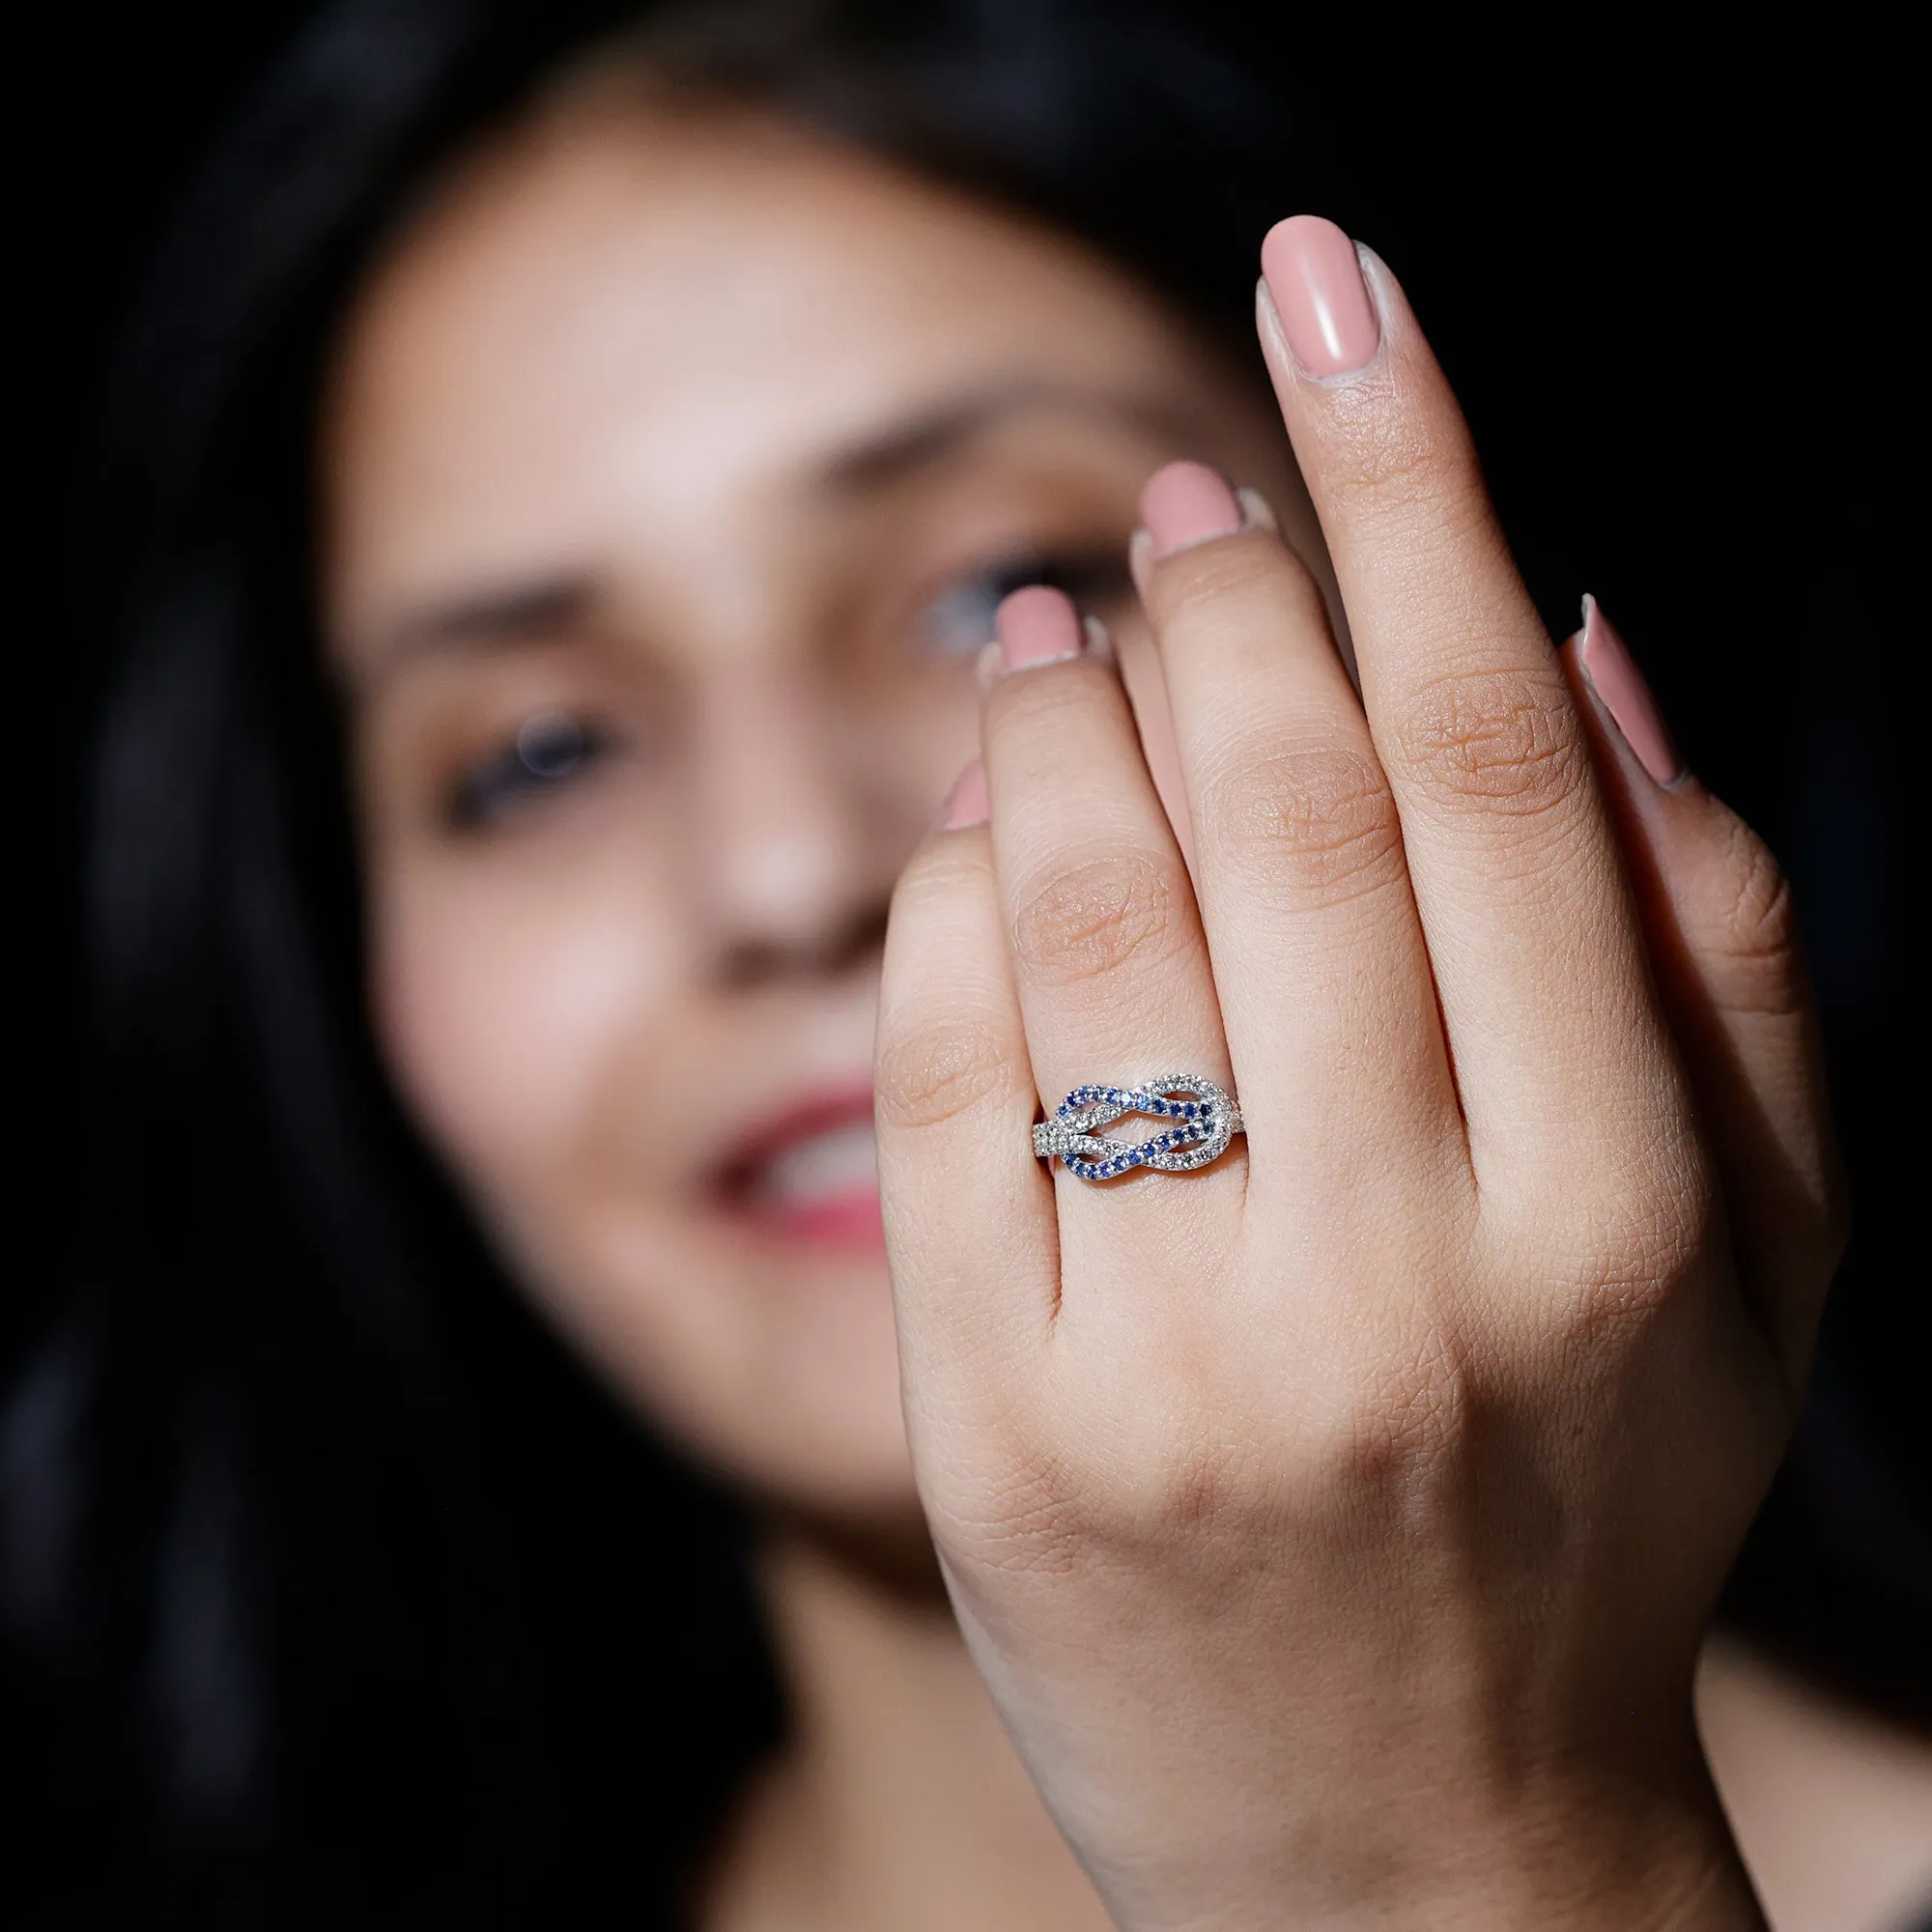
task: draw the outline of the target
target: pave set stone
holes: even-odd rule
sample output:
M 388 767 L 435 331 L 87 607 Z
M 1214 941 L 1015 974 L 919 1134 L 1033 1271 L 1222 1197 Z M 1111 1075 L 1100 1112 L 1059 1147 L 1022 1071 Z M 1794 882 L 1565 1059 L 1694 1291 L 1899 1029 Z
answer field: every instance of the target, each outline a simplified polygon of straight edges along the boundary
M 1085 1085 L 1071 1090 L 1049 1120 L 1033 1127 L 1035 1154 L 1047 1159 L 1058 1157 L 1076 1178 L 1092 1182 L 1109 1180 L 1142 1167 L 1167 1172 L 1183 1172 L 1205 1167 L 1219 1157 L 1242 1124 L 1238 1106 L 1221 1087 L 1198 1075 L 1178 1074 L 1150 1080 L 1137 1087 Z M 1100 1130 L 1130 1114 L 1176 1122 L 1174 1126 L 1134 1142 L 1104 1139 Z

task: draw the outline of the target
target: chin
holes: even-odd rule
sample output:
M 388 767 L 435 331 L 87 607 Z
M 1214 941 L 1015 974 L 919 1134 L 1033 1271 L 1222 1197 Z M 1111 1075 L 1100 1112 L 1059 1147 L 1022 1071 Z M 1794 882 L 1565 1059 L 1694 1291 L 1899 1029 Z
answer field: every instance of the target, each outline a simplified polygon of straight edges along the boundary
M 917 1516 L 918 1508 L 902 1415 L 890 1278 L 880 1244 L 821 1238 L 791 1240 L 701 1216 L 673 1231 L 661 1220 L 648 1233 L 635 1223 L 622 1240 L 598 1243 L 602 1264 L 531 1268 L 535 1297 L 593 1368 L 658 1432 L 753 1503 L 784 1513 L 884 1525 Z M 620 1264 L 625 1254 L 649 1265 L 633 1272 Z
M 495 1197 L 493 1222 L 536 1302 L 596 1372 L 661 1434 L 759 1509 L 885 1533 L 922 1525 L 900 1406 L 896 1340 L 878 1199 L 868 1087 L 849 1085 L 751 1108 L 716 1136 L 696 1172 L 646 1192 L 622 1167 L 513 1213 L 507 1191 Z
M 727 1472 L 748 1492 L 788 1511 L 882 1525 L 919 1515 L 903 1416 L 890 1283 L 882 1254 L 864 1263 L 824 1255 L 761 1271 L 759 1297 L 770 1324 L 768 1369 L 713 1412 L 714 1435 Z M 787 1304 L 774 1309 L 770 1296 Z

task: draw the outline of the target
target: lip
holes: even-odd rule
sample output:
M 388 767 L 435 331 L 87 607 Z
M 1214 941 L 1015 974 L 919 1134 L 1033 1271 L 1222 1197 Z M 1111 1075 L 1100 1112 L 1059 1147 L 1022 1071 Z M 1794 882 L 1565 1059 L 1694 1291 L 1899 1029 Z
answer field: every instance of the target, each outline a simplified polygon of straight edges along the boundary
M 832 1088 L 808 1095 L 766 1118 L 734 1144 L 713 1171 L 712 1196 L 721 1213 L 738 1227 L 767 1240 L 794 1248 L 876 1255 L 883 1252 L 883 1232 L 876 1182 L 851 1185 L 806 1202 L 786 1202 L 762 1194 L 757 1184 L 761 1172 L 790 1148 L 836 1130 L 872 1122 L 874 1109 L 870 1086 Z

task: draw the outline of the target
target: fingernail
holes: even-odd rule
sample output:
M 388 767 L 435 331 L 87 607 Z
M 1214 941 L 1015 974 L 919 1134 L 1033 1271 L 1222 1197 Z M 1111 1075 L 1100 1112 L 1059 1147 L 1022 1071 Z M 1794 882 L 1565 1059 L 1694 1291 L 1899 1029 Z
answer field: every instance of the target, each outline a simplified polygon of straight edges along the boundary
M 1623 639 L 1603 612 L 1593 596 L 1585 595 L 1577 656 L 1589 684 L 1646 773 L 1662 787 L 1674 786 L 1686 776 L 1687 766 L 1651 692 Z
M 1316 378 L 1335 378 L 1358 372 L 1374 359 L 1380 342 L 1378 324 L 1352 241 L 1341 227 L 1320 216 L 1302 214 L 1276 223 L 1261 246 L 1263 275 L 1291 350 L 1303 371 Z
M 1084 648 L 1084 634 L 1077 611 L 1065 592 L 1043 585 L 1031 585 L 1012 592 L 1003 600 L 996 614 L 996 631 L 1006 670 L 1011 671 L 1078 657 Z
M 1088 655 L 1102 664 L 1111 667 L 1118 664 L 1118 655 L 1110 632 L 1104 622 L 1095 614 L 1087 613 L 1082 616 L 1082 630 Z
M 1246 527 L 1263 529 L 1274 534 L 1280 534 L 1279 520 L 1267 498 L 1252 487 L 1243 485 L 1236 489 L 1236 495 L 1242 511 Z
M 1183 461 L 1167 464 L 1151 478 L 1140 496 L 1141 526 L 1149 532 L 1155 557 L 1164 557 L 1200 543 L 1236 533 L 1244 526 L 1243 511 L 1233 491 L 1214 469 L 1198 462 Z
M 984 824 L 989 818 L 989 794 L 983 761 L 976 756 L 963 769 L 948 795 L 942 822 L 944 829 L 956 830 Z

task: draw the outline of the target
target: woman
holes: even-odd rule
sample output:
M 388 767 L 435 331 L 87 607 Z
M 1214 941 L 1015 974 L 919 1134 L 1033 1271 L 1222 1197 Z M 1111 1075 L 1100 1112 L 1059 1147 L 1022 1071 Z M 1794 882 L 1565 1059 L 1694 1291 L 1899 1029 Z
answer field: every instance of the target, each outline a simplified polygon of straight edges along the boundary
M 37 1470 L 86 1469 L 71 1514 L 42 1480 L 14 1536 L 14 1591 L 79 1774 L 151 1869 L 62 1874 L 68 1897 L 202 1919 L 446 1922 L 637 1910 L 703 1926 L 1417 1921 L 1749 1924 L 1753 1908 L 1689 1732 L 1690 1655 L 1789 1425 L 1836 1221 L 1802 1008 L 1775 956 L 1741 1002 L 1723 942 L 1762 854 L 1684 772 L 1601 614 L 1554 677 L 1469 478 L 1453 412 L 1393 279 L 1320 223 L 1276 231 L 1263 320 L 1278 409 L 1251 351 L 1253 247 L 1294 185 L 1274 114 L 1191 39 L 1152 21 L 1096 45 L 1050 11 L 911 21 L 821 10 L 465 16 L 355 8 L 326 17 L 204 210 L 205 302 L 127 510 L 150 548 L 104 737 L 97 837 L 104 1211 L 86 1276 L 19 1383 L 12 1436 Z M 1046 1185 L 1023 1139 L 1037 1100 L 1170 1064 L 1237 1089 L 1249 1131 L 1203 1173 Z M 1923 1764 L 1855 1723 L 1851 1757 L 1904 1828 L 1799 1861 L 1849 1928 L 1910 1902 Z M 1629 1320 L 1533 1320 L 1579 1363 L 1525 1393 L 1520 1339 L 1475 1323 L 1446 1379 L 1417 1281 L 1486 1314 L 1622 1257 Z M 1744 1665 L 1715 1677 L 1714 1756 L 1776 1916 L 1780 1820 L 1725 1773 L 1722 1737 L 1780 1707 Z M 1294 1431 L 1323 1414 L 1459 1445 L 1433 1487 L 1392 1438 L 1303 1481 Z M 896 1351 L 870 1166 L 875 1007 L 889 897 L 918 847 L 894 928 L 879 1069 L 900 1330 Z M 1439 682 L 1460 624 L 1521 704 Z M 1481 1271 L 1456 1163 L 1513 1206 Z M 1579 1711 L 1610 1686 L 1634 1726 L 1607 1745 Z M 1620 1251 L 1571 1224 L 1577 1204 L 1646 1237 Z M 997 1717 L 932 1566 L 928 1517 Z M 1252 756 L 1208 810 L 1213 745 Z M 1323 630 L 1358 642 L 1365 714 Z M 1058 1305 L 1059 1382 L 1028 1348 Z M 1408 459 L 1365 476 L 1355 432 Z M 1429 730 L 1390 735 L 1404 683 Z M 1464 1457 L 1470 1387 L 1493 1435 Z M 1231 885 L 1236 850 L 1289 856 Z M 1579 1245 L 1529 1260 L 1539 1224 Z M 1540 892 L 1499 912 L 1514 865 Z

